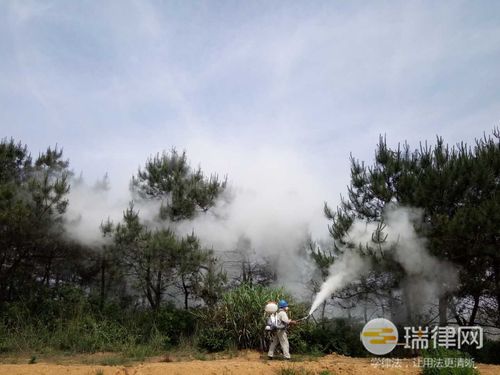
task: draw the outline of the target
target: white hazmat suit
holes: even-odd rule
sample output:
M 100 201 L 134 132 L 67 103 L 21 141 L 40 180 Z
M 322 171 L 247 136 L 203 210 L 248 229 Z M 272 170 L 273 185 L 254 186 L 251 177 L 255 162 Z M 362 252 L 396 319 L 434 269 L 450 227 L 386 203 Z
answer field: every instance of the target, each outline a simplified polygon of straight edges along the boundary
M 280 326 L 280 321 L 284 328 L 279 328 L 275 331 L 274 331 L 271 343 L 269 348 L 268 355 L 269 358 L 273 358 L 275 349 L 279 341 L 285 359 L 290 359 L 289 344 L 286 330 L 288 325 L 291 321 L 288 316 L 284 309 L 280 309 L 277 314 L 278 328 Z

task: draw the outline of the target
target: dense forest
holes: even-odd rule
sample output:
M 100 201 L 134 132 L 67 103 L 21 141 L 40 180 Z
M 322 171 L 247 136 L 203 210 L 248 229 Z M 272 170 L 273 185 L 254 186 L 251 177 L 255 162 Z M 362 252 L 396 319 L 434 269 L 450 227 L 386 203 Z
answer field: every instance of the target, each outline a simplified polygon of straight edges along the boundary
M 238 258 L 236 269 L 227 270 L 219 255 L 228 249 L 215 249 L 202 243 L 195 232 L 183 236 L 176 231 L 176 223 L 191 220 L 210 211 L 227 189 L 227 180 L 192 167 L 185 152 L 170 151 L 152 155 L 130 180 L 131 200 L 120 221 L 100 221 L 101 240 L 93 246 L 71 237 L 66 230 L 69 191 L 79 182 L 60 148 L 49 148 L 35 158 L 21 141 L 4 138 L 0 145 L 0 352 L 55 350 L 75 352 L 118 351 L 133 357 L 145 357 L 183 344 L 208 351 L 218 351 L 230 348 L 265 348 L 266 342 L 263 327 L 263 307 L 266 301 L 286 298 L 292 302 L 294 317 L 306 316 L 310 302 L 297 300 L 293 290 L 282 289 L 271 263 L 258 263 Z M 495 334 L 500 327 L 500 131 L 496 128 L 491 134 L 480 137 L 472 144 L 449 145 L 439 137 L 434 145 L 424 142 L 414 148 L 406 143 L 391 148 L 381 136 L 371 165 L 351 156 L 350 185 L 338 208 L 324 204 L 331 237 L 329 242 L 310 239 L 301 255 L 317 269 L 309 286 L 312 297 L 329 275 L 338 259 L 350 251 L 371 260 L 372 268 L 340 290 L 334 291 L 311 319 L 293 329 L 290 338 L 293 351 L 337 352 L 349 355 L 366 356 L 359 340 L 359 328 L 373 316 L 385 316 L 400 324 L 484 326 L 490 335 L 483 351 L 471 353 L 481 360 L 495 361 L 493 353 L 499 349 Z M 419 272 L 410 274 L 395 258 L 395 252 L 378 250 L 386 240 L 386 213 L 389 207 L 405 207 L 418 210 L 419 217 L 413 225 L 419 238 L 423 238 L 430 255 L 457 271 L 454 279 L 442 278 L 438 272 L 433 283 L 444 286 L 434 295 L 436 301 L 417 308 L 415 290 L 410 287 L 420 276 Z M 349 234 L 358 221 L 375 224 L 370 243 L 361 243 Z M 147 201 L 156 210 L 153 216 L 144 217 L 139 207 Z M 106 183 L 94 189 L 107 189 Z

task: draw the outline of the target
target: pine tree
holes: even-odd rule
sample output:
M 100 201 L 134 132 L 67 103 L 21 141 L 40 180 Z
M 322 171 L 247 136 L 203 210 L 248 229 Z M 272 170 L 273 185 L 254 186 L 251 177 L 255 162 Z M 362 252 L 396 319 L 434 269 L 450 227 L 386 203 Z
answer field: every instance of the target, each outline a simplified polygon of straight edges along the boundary
M 194 233 L 183 238 L 179 237 L 173 229 L 175 222 L 192 219 L 206 212 L 215 205 L 216 200 L 226 187 L 226 181 L 220 181 L 216 175 L 206 178 L 200 168 L 192 169 L 187 160 L 186 153 L 179 154 L 173 149 L 170 153 L 162 153 L 148 159 L 143 169 L 139 169 L 137 176 L 132 176 L 131 189 L 137 200 L 157 201 L 159 205 L 157 219 L 163 229 L 150 229 L 140 220 L 139 215 L 131 206 L 125 214 L 123 224 L 118 225 L 116 241 L 127 261 L 127 266 L 133 273 L 139 288 L 153 309 L 159 309 L 167 289 L 175 287 L 182 292 L 185 309 L 189 307 L 189 298 L 201 297 L 213 304 L 214 292 L 226 281 L 222 271 L 216 274 L 215 259 L 212 251 L 203 249 Z M 215 281 L 221 284 L 215 286 Z
M 78 270 L 82 248 L 75 246 L 64 239 L 62 220 L 68 204 L 67 195 L 70 187 L 68 180 L 70 174 L 68 161 L 63 159 L 63 151 L 57 148 L 49 148 L 33 161 L 27 147 L 13 141 L 3 139 L 0 144 L 0 302 L 25 298 L 36 293 L 38 287 L 58 286 L 60 280 L 66 278 L 74 279 L 76 275 L 67 270 Z
M 498 293 L 498 277 L 493 281 L 486 275 L 497 275 L 498 254 L 498 230 L 500 223 L 498 216 L 498 203 L 500 174 L 499 135 L 497 129 L 492 136 L 478 140 L 473 149 L 463 143 L 451 148 L 445 144 L 442 138 L 438 138 L 435 147 L 424 144 L 412 152 L 406 143 L 393 150 L 387 146 L 386 139 L 381 137 L 375 154 L 375 164 L 369 167 L 351 156 L 351 180 L 347 199 L 342 198 L 340 205 L 335 212 L 325 205 L 325 214 L 331 221 L 330 232 L 337 244 L 346 245 L 344 239 L 355 218 L 382 223 L 382 212 L 388 203 L 423 208 L 423 226 L 416 228 L 420 234 L 428 238 L 431 253 L 440 258 L 453 262 L 461 271 L 461 282 L 454 296 L 447 294 L 441 296 L 439 302 L 439 318 L 441 324 L 447 324 L 449 311 L 448 303 L 454 299 L 452 311 L 459 325 L 466 322 L 458 315 L 456 297 L 473 298 L 473 305 L 467 324 L 473 324 L 477 315 L 480 297 L 488 294 L 500 304 Z M 385 269 L 396 276 L 394 287 L 406 276 L 394 264 L 386 263 Z

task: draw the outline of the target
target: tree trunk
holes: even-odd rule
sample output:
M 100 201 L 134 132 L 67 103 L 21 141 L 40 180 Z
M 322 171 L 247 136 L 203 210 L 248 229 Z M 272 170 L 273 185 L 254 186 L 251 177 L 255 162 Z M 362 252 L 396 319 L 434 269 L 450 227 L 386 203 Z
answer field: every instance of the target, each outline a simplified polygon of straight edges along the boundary
M 366 298 L 363 302 L 363 314 L 365 323 L 369 322 L 368 321 L 368 317 L 367 304 Z
M 497 302 L 497 319 L 496 323 L 499 327 L 500 325 L 500 259 L 497 257 L 494 261 L 494 266 L 493 264 L 494 269 L 495 285 L 495 294 Z
M 395 297 L 394 297 L 392 289 L 389 290 L 388 299 L 389 299 L 388 304 L 390 315 L 391 321 L 397 321 L 397 311 L 398 309 Z
M 146 270 L 145 285 L 145 289 L 146 297 L 152 309 L 156 309 L 155 304 L 155 300 L 153 297 L 152 289 L 153 289 L 151 280 L 150 267 L 148 266 Z
M 475 323 L 475 319 L 478 311 L 480 299 L 480 295 L 478 292 L 475 296 L 474 294 L 474 305 L 471 314 L 468 324 L 469 326 L 473 326 Z
M 188 304 L 189 290 L 185 282 L 184 276 L 183 274 L 181 278 L 184 294 L 184 306 L 185 310 L 188 310 Z
M 321 312 L 321 323 L 320 323 L 323 328 L 325 327 L 325 313 L 327 301 L 326 300 L 322 303 Z
M 100 297 L 100 307 L 101 311 L 104 305 L 105 295 L 105 270 L 106 266 L 104 256 L 101 256 L 101 268 Z
M 405 306 L 405 310 L 407 322 L 407 324 L 413 324 L 413 316 L 412 309 L 416 307 L 413 305 L 411 297 L 411 293 L 406 285 L 403 288 L 403 302 Z
M 495 280 L 495 290 L 493 293 L 497 301 L 497 317 L 496 324 L 500 326 L 500 259 L 496 257 L 493 261 L 493 272 Z
M 447 296 L 446 294 L 439 297 L 438 305 L 439 315 L 439 325 L 442 326 L 446 326 L 448 321 L 447 317 L 448 307 L 448 294 Z
M 44 275 L 42 281 L 42 283 L 49 287 L 50 283 L 50 276 L 53 258 L 53 254 L 52 251 L 48 258 L 47 262 L 45 266 Z
M 160 307 L 162 294 L 161 288 L 162 276 L 161 270 L 160 269 L 157 273 L 157 282 L 155 294 L 155 299 L 156 309 L 158 309 Z

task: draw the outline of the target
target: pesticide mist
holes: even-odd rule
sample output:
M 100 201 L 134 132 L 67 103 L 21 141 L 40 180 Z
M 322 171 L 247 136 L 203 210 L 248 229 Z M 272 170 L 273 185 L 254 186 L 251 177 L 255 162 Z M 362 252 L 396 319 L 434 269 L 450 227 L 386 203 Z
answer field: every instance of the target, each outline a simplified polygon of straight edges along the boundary
M 269 266 L 276 279 L 276 284 L 283 286 L 299 298 L 305 300 L 310 298 L 309 280 L 314 268 L 306 254 L 309 238 L 328 238 L 327 222 L 323 214 L 320 196 L 328 196 L 328 190 L 321 182 L 320 176 L 312 172 L 306 165 L 302 165 L 300 156 L 288 150 L 268 150 L 264 148 L 250 156 L 241 156 L 237 149 L 222 150 L 213 156 L 208 152 L 201 152 L 196 159 L 203 160 L 203 168 L 207 173 L 218 172 L 221 176 L 228 175 L 228 186 L 210 210 L 200 213 L 192 219 L 175 222 L 162 222 L 157 219 L 162 200 L 139 200 L 129 192 L 118 192 L 121 188 L 113 185 L 113 177 L 90 185 L 82 178 L 73 180 L 69 198 L 69 204 L 65 222 L 66 232 L 69 237 L 89 246 L 103 244 L 104 240 L 100 228 L 100 224 L 109 220 L 116 224 L 122 220 L 124 210 L 128 207 L 129 201 L 134 201 L 134 208 L 138 210 L 142 221 L 152 228 L 167 226 L 172 229 L 180 236 L 186 236 L 194 232 L 204 247 L 213 250 L 230 279 L 237 277 L 241 271 L 242 262 Z M 195 150 L 215 149 L 197 144 Z M 288 167 L 290 162 L 294 165 L 293 170 Z
M 383 215 L 383 233 L 388 236 L 383 244 L 374 244 L 372 236 L 377 230 L 377 223 L 368 223 L 358 219 L 354 221 L 351 228 L 343 240 L 348 243 L 355 245 L 356 249 L 375 248 L 375 256 L 390 255 L 405 271 L 405 278 L 403 285 L 414 297 L 415 304 L 420 305 L 440 296 L 444 293 L 453 289 L 457 281 L 457 271 L 450 263 L 440 260 L 429 253 L 426 244 L 426 240 L 417 234 L 415 227 L 421 224 L 422 213 L 419 209 L 391 206 L 387 207 Z M 357 279 L 365 275 L 372 269 L 370 257 L 362 255 L 350 248 L 345 248 L 343 253 L 333 264 L 329 270 L 329 277 L 322 285 L 314 300 L 308 315 L 310 315 L 326 300 L 333 294 Z
M 238 169 L 245 170 L 245 175 L 237 176 L 237 183 L 231 183 L 212 209 L 192 219 L 169 224 L 180 237 L 195 232 L 205 248 L 213 249 L 229 277 L 236 275 L 241 271 L 241 262 L 246 261 L 270 265 L 276 276 L 276 283 L 291 292 L 302 301 L 310 298 L 310 277 L 315 267 L 307 253 L 308 240 L 322 241 L 326 238 L 319 228 L 327 226 L 316 197 L 326 193 L 317 188 L 317 180 L 309 176 L 308 183 L 299 183 L 307 173 L 298 169 L 292 174 L 276 174 L 275 170 L 286 171 L 286 164 L 290 159 L 290 154 L 283 161 L 277 159 L 267 168 L 250 168 L 242 161 Z M 333 294 L 370 273 L 373 269 L 372 264 L 373 257 L 355 250 L 368 247 L 375 250 L 375 257 L 388 255 L 404 269 L 405 278 L 399 286 L 413 296 L 413 302 L 422 305 L 450 290 L 456 285 L 456 271 L 449 263 L 439 260 L 428 252 L 426 240 L 417 234 L 415 228 L 421 225 L 422 212 L 417 209 L 389 205 L 383 214 L 385 242 L 379 244 L 373 243 L 372 236 L 377 229 L 377 223 L 356 219 L 343 240 L 351 246 L 345 248 L 329 269 L 329 276 L 321 286 L 312 304 L 309 315 Z M 111 197 L 107 178 L 90 186 L 81 179 L 73 182 L 66 222 L 67 235 L 87 245 L 97 245 L 105 243 L 99 226 L 108 219 L 115 223 L 119 222 L 132 196 Z M 151 227 L 163 225 L 156 219 L 161 201 L 137 201 L 133 202 L 140 213 L 141 219 Z M 265 188 L 259 183 L 264 179 L 270 183 Z M 270 160 L 264 154 L 263 159 Z
M 330 275 L 322 285 L 314 300 L 308 315 L 310 315 L 333 293 L 353 281 L 369 269 L 369 263 L 361 258 L 359 255 L 352 253 L 347 253 L 330 267 L 329 274 Z

